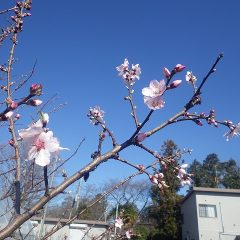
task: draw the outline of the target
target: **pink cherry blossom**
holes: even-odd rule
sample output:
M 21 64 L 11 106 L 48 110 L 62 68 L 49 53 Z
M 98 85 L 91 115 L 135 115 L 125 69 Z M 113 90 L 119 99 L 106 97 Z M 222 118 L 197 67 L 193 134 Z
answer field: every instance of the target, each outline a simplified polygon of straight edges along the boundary
M 23 129 L 19 130 L 19 136 L 26 141 L 31 142 L 37 138 L 44 130 L 43 129 L 43 125 L 42 121 L 46 122 L 47 124 L 49 121 L 49 117 L 46 113 L 42 115 L 43 120 L 39 119 L 36 123 L 32 123 L 27 129 Z
M 129 69 L 129 63 L 127 58 L 125 58 L 124 63 L 117 67 L 116 66 L 116 70 L 119 72 L 119 76 L 121 76 L 124 80 L 127 85 L 131 84 L 132 85 L 134 84 L 136 79 L 138 80 L 140 79 L 141 69 L 139 65 L 140 64 L 133 65 L 132 63 L 132 67 L 133 68 Z
M 140 79 L 141 69 L 139 66 L 139 64 L 135 64 L 137 65 L 132 65 L 132 68 L 131 75 L 134 80 L 135 78 L 139 80 Z
M 115 221 L 115 226 L 116 228 L 120 228 L 120 230 L 123 225 L 123 220 L 120 218 L 116 218 Z
M 155 97 L 163 95 L 163 94 L 166 89 L 166 85 L 164 80 L 159 81 L 155 80 L 152 80 L 149 85 L 149 87 L 146 87 L 142 89 L 142 94 L 146 97 Z
M 127 230 L 129 231 L 126 231 L 126 235 L 127 239 L 132 239 L 130 238 L 134 235 L 132 231 L 131 230 Z
M 88 115 L 90 119 L 90 122 L 95 125 L 99 124 L 99 122 L 104 122 L 103 118 L 105 114 L 106 113 L 102 110 L 101 110 L 99 106 L 95 106 L 95 107 L 89 109 L 89 113 Z
M 124 63 L 119 66 L 116 67 L 116 69 L 119 73 L 119 77 L 120 76 L 124 75 L 127 70 L 128 72 L 129 63 L 127 58 L 125 58 L 124 61 Z
M 23 142 L 26 147 L 27 152 L 27 160 L 35 160 L 35 163 L 41 166 L 45 166 L 49 164 L 50 163 L 50 159 L 57 156 L 58 155 L 60 150 L 67 149 L 68 148 L 64 148 L 60 147 L 59 142 L 57 138 L 53 137 L 53 132 L 51 131 L 47 131 L 47 130 L 43 128 L 43 123 L 41 122 L 48 122 L 49 118 L 47 114 L 43 115 L 44 120 L 39 120 L 35 123 L 31 124 L 28 129 L 23 129 L 19 130 L 19 135 L 21 138 Z
M 186 168 L 188 167 L 188 164 L 184 164 L 182 165 L 177 169 L 178 173 L 177 177 L 179 178 L 181 186 L 189 185 L 189 187 L 192 183 L 193 182 L 191 178 L 190 179 L 190 174 L 187 174 Z
M 28 152 L 28 159 L 31 160 L 35 159 L 35 163 L 41 166 L 45 166 L 49 164 L 52 157 L 56 157 L 59 153 L 59 151 L 65 149 L 60 147 L 59 142 L 57 139 L 58 138 L 53 137 L 53 132 L 51 131 L 47 131 L 49 132 L 42 132 L 38 137 L 35 142 L 32 143 L 32 146 Z
M 163 100 L 161 96 L 162 96 L 166 89 L 166 85 L 164 80 L 159 81 L 155 80 L 152 80 L 149 85 L 149 87 L 146 87 L 142 89 L 142 93 L 144 97 L 144 102 L 150 109 L 155 110 L 159 109 L 163 107 L 164 107 L 165 102 Z
M 229 139 L 236 136 L 239 136 L 240 134 L 240 121 L 236 126 L 232 125 L 229 131 L 223 135 L 225 136 L 227 141 L 231 140 Z
M 197 81 L 197 77 L 193 75 L 194 74 L 190 71 L 187 71 L 186 76 L 186 81 L 193 84 Z
M 158 97 L 144 97 L 144 102 L 148 107 L 149 109 L 156 110 L 164 107 L 165 102 L 162 98 L 161 96 L 156 96 Z

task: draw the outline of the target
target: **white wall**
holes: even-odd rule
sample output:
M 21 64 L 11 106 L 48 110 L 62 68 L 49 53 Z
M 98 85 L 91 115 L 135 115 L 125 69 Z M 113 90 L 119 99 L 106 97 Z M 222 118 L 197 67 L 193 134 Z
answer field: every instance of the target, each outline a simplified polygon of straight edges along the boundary
M 223 240 L 232 239 L 234 240 L 236 235 L 240 235 L 240 194 L 213 193 L 209 192 L 205 193 L 203 192 L 199 192 L 196 197 L 197 201 L 198 220 L 199 226 L 199 239 L 208 240 Z M 199 204 L 211 204 L 216 205 L 217 217 L 213 218 L 199 217 Z
M 196 201 L 196 197 L 194 193 L 193 193 L 184 203 L 182 206 L 181 211 L 183 215 L 182 234 L 182 239 L 185 240 L 197 240 L 198 238 L 198 227 L 197 218 Z

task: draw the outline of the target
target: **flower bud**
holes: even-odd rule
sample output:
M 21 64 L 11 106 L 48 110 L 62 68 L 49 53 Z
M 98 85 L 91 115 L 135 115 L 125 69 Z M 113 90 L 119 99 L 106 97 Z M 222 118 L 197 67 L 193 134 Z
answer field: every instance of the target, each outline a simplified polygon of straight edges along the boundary
M 42 94 L 42 85 L 40 84 L 32 84 L 32 86 L 30 88 L 30 95 L 34 96 L 38 96 Z
M 38 106 L 42 104 L 42 101 L 38 99 L 31 99 L 27 101 L 26 104 L 32 106 Z
M 145 166 L 141 164 L 136 166 L 138 167 L 137 168 L 142 172 L 146 171 L 145 170 Z
M 20 114 L 16 114 L 15 117 L 15 119 L 20 119 Z
M 139 133 L 135 138 L 136 142 L 141 142 L 147 137 L 145 133 Z
M 181 64 L 177 64 L 174 69 L 175 72 L 180 72 L 186 68 L 187 67 Z
M 18 104 L 16 102 L 12 101 L 9 107 L 12 111 L 13 110 L 17 108 L 18 106 Z
M 182 80 L 176 80 L 174 81 L 170 84 L 169 89 L 172 89 L 177 87 L 181 84 Z
M 1 120 L 3 121 L 6 121 L 13 116 L 14 113 L 11 111 L 10 111 L 5 114 L 1 116 Z
M 202 122 L 199 120 L 197 119 L 193 121 L 195 122 L 195 123 L 200 126 L 203 126 Z
M 163 73 L 166 78 L 168 79 L 171 75 L 171 73 L 168 68 L 164 67 L 163 69 Z
M 13 139 L 10 139 L 8 142 L 9 145 L 14 146 L 14 142 Z

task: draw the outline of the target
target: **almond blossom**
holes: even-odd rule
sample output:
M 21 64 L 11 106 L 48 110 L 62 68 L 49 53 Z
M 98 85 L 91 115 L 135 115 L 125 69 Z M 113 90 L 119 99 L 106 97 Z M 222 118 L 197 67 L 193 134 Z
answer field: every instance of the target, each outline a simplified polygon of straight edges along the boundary
M 236 126 L 232 125 L 229 131 L 223 135 L 225 136 L 227 141 L 231 140 L 229 139 L 236 136 L 239 136 L 240 134 L 240 121 Z
M 187 71 L 186 76 L 186 81 L 193 84 L 197 81 L 197 77 L 193 75 L 194 74 L 190 71 Z
M 52 131 L 48 131 L 44 128 L 43 127 L 43 123 L 48 122 L 49 118 L 47 114 L 44 114 L 42 120 L 38 120 L 37 122 L 30 125 L 29 128 L 19 130 L 19 135 L 21 138 L 26 148 L 27 152 L 27 160 L 35 160 L 36 165 L 44 166 L 48 165 L 50 163 L 50 159 L 58 156 L 60 150 L 66 149 L 67 151 L 67 148 L 63 148 L 61 147 L 57 138 L 53 137 L 53 133 Z
M 106 113 L 102 110 L 101 110 L 99 106 L 95 106 L 95 107 L 89 109 L 89 112 L 88 117 L 90 118 L 90 122 L 95 125 L 98 125 L 100 121 L 101 122 L 104 122 L 103 118 L 105 114 Z
M 149 178 L 152 183 L 157 185 L 160 191 L 162 191 L 164 187 L 169 187 L 164 180 L 164 174 L 162 173 L 157 173 L 153 175 L 149 175 Z
M 127 58 L 125 58 L 124 63 L 117 67 L 116 66 L 116 70 L 119 72 L 119 76 L 120 76 L 124 79 L 125 83 L 133 85 L 134 84 L 136 79 L 138 80 L 140 79 L 141 69 L 139 65 L 140 64 L 133 65 L 132 63 L 132 67 L 133 68 L 129 69 L 129 63 Z
M 142 93 L 144 97 L 144 102 L 150 109 L 155 110 L 159 109 L 163 107 L 164 107 L 165 102 L 163 100 L 161 96 L 162 96 L 166 89 L 166 85 L 164 80 L 159 81 L 155 80 L 152 80 L 149 85 L 149 87 L 146 87 L 142 89 Z
M 178 173 L 177 178 L 179 178 L 181 185 L 182 186 L 189 185 L 189 187 L 192 183 L 193 182 L 192 179 L 191 180 L 189 173 L 188 175 L 186 169 L 188 166 L 188 164 L 183 164 L 178 168 L 176 169 Z
M 126 231 L 126 235 L 127 239 L 132 239 L 130 238 L 134 235 L 132 231 L 131 230 L 127 230 L 129 231 Z
M 123 225 L 123 220 L 120 218 L 116 218 L 115 221 L 115 226 L 116 228 L 120 228 L 120 230 Z

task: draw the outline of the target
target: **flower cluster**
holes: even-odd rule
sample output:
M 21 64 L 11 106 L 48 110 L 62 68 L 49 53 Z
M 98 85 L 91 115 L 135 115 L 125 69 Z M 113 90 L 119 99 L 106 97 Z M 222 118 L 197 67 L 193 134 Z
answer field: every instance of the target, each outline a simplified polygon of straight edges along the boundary
M 35 160 L 36 165 L 45 166 L 49 164 L 52 157 L 56 157 L 59 153 L 59 151 L 64 149 L 67 150 L 67 148 L 64 148 L 60 147 L 59 142 L 57 138 L 53 137 L 53 132 L 51 131 L 46 130 L 43 126 L 49 121 L 49 117 L 48 114 L 43 114 L 43 119 L 39 120 L 35 123 L 30 125 L 29 128 L 19 130 L 19 135 L 21 138 L 28 153 L 27 156 L 27 160 Z
M 157 173 L 153 175 L 149 175 L 149 178 L 151 182 L 157 185 L 160 191 L 162 191 L 164 187 L 168 187 L 168 186 L 164 180 L 164 174 L 162 173 Z
M 175 170 L 177 173 L 178 174 L 177 177 L 180 181 L 182 187 L 183 186 L 187 185 L 189 186 L 191 185 L 193 181 L 192 180 L 190 177 L 190 174 L 187 174 L 186 169 L 188 166 L 188 164 L 185 164 L 181 165 L 182 166 L 176 168 Z
M 231 121 L 226 121 L 225 123 L 228 125 L 230 130 L 226 133 L 223 135 L 225 136 L 227 141 L 229 141 L 229 139 L 233 137 L 238 136 L 240 135 L 240 122 L 235 125 L 233 125 Z
M 97 124 L 102 123 L 104 122 L 103 118 L 105 114 L 106 113 L 102 110 L 101 110 L 99 106 L 95 106 L 95 107 L 89 109 L 89 112 L 87 116 L 90 118 L 90 122 L 94 125 L 99 125 Z
M 116 70 L 119 72 L 119 76 L 121 76 L 124 80 L 126 84 L 134 85 L 136 79 L 138 80 L 140 79 L 141 69 L 139 66 L 139 64 L 133 65 L 132 63 L 132 67 L 133 68 L 129 69 L 129 63 L 127 58 L 125 58 L 124 63 L 117 67 L 116 66 Z
M 120 218 L 116 218 L 115 221 L 115 227 L 121 229 L 123 225 L 123 220 Z

